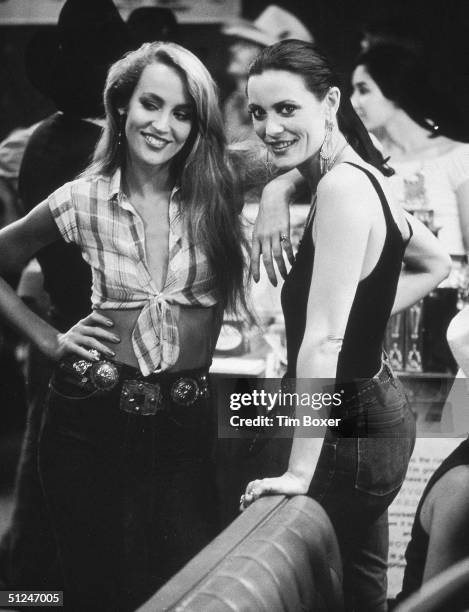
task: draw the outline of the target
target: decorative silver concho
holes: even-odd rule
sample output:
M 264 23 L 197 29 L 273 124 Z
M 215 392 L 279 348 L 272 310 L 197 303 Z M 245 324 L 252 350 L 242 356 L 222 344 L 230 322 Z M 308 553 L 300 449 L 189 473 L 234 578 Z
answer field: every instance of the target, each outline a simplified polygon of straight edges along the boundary
M 197 381 L 191 378 L 186 377 L 180 379 L 173 384 L 170 391 L 171 399 L 177 404 L 187 406 L 192 404 L 198 399 L 199 391 Z
M 119 372 L 116 365 L 107 361 L 101 361 L 92 365 L 89 372 L 91 381 L 97 389 L 105 391 L 113 389 L 117 384 L 119 380 Z

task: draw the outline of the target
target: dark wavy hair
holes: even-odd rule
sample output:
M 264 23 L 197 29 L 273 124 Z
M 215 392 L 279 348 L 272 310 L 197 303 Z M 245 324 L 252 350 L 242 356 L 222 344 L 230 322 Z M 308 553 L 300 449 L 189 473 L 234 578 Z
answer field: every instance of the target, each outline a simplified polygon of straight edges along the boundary
M 302 77 L 307 89 L 317 97 L 320 101 L 324 99 L 331 87 L 337 87 L 344 92 L 341 79 L 327 58 L 318 48 L 316 44 L 293 39 L 288 39 L 275 44 L 262 50 L 250 66 L 248 77 L 261 74 L 267 70 L 281 70 L 293 73 Z M 338 126 L 348 142 L 363 160 L 376 167 L 387 177 L 395 172 L 388 166 L 381 153 L 374 145 L 368 132 L 353 108 L 348 95 L 342 95 L 337 115 Z
M 438 88 L 433 85 L 427 68 L 422 56 L 409 47 L 393 43 L 378 43 L 359 54 L 353 67 L 363 66 L 378 86 L 384 96 L 402 110 L 416 123 L 429 131 L 429 136 L 433 137 L 443 132 L 452 137 L 449 121 L 453 121 L 460 112 L 455 108 L 450 108 L 450 103 Z
M 186 49 L 174 43 L 164 42 L 144 43 L 139 49 L 128 54 L 110 67 L 104 92 L 104 104 L 106 112 L 106 121 L 102 136 L 97 145 L 92 163 L 83 175 L 105 174 L 110 177 L 119 167 L 125 171 L 126 143 L 119 140 L 119 131 L 123 124 L 119 109 L 126 108 L 145 67 L 153 63 L 162 63 L 174 69 L 182 78 L 194 107 L 194 116 L 192 130 L 183 148 L 172 160 L 170 170 L 174 181 L 180 188 L 183 218 L 194 241 L 204 252 L 214 273 L 218 290 L 224 304 L 233 310 L 240 306 L 244 312 L 246 305 L 244 290 L 245 280 L 245 261 L 243 248 L 247 248 L 239 217 L 241 206 L 240 191 L 229 163 L 227 155 L 224 128 L 220 111 L 216 86 L 207 70 L 196 56 Z

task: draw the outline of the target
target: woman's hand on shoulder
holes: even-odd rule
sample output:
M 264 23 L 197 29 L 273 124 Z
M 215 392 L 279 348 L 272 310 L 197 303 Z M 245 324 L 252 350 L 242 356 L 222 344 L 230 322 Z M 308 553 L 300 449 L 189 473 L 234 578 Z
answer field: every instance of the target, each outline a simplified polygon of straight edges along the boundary
M 117 343 L 121 341 L 109 328 L 113 326 L 113 321 L 94 311 L 93 312 L 70 328 L 67 332 L 58 334 L 56 345 L 52 350 L 50 356 L 53 360 L 58 361 L 67 355 L 74 354 L 85 359 L 97 360 L 97 358 L 89 351 L 93 349 L 111 358 L 115 356 L 114 352 L 104 344 L 104 342 Z
M 241 497 L 240 502 L 240 511 L 244 510 L 260 497 L 268 495 L 303 495 L 307 493 L 310 484 L 298 476 L 287 470 L 284 474 L 278 477 L 259 479 L 250 482 L 247 486 L 245 492 Z

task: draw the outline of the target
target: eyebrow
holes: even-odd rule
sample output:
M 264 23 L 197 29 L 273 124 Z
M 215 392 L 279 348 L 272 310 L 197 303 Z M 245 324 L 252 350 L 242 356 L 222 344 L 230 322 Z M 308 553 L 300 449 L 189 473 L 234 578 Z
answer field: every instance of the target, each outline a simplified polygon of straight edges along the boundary
M 160 105 L 163 105 L 167 103 L 165 100 L 156 94 L 152 92 L 142 92 L 141 96 L 143 97 L 147 97 L 156 102 Z M 194 106 L 192 103 L 188 102 L 189 103 L 183 103 L 175 105 L 175 108 L 181 109 L 185 109 L 190 110 L 194 108 Z
M 272 108 L 280 107 L 286 105 L 298 106 L 299 104 L 300 103 L 291 100 L 285 99 L 287 100 L 283 100 L 276 102 L 272 105 L 274 107 Z M 248 109 L 251 109 L 259 107 L 262 108 L 262 105 L 256 104 L 257 103 L 252 103 L 248 105 Z

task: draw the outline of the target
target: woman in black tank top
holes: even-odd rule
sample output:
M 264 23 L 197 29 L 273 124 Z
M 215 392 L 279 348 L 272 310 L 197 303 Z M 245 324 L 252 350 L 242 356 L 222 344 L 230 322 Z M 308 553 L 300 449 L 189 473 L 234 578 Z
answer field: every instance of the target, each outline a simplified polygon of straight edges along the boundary
M 324 383 L 334 384 L 338 399 L 332 413 L 335 425 L 323 431 L 302 426 L 312 407 L 296 406 L 297 423 L 288 469 L 283 476 L 252 481 L 240 502 L 244 508 L 263 494 L 308 494 L 318 500 L 330 516 L 340 544 L 344 566 L 344 589 L 346 610 L 386 610 L 387 508 L 403 483 L 415 436 L 415 424 L 401 387 L 381 355 L 384 332 L 390 313 L 407 307 L 429 292 L 449 271 L 448 259 L 431 233 L 413 221 L 405 222 L 401 212 L 393 213 L 384 193 L 386 176 L 391 173 L 346 98 L 341 98 L 338 80 L 325 59 L 312 44 L 289 40 L 265 49 L 251 66 L 247 90 L 254 128 L 267 147 L 268 154 L 280 172 L 298 168 L 315 194 L 301 244 L 281 294 L 287 335 L 288 377 L 293 378 L 299 398 L 325 392 Z M 280 243 L 287 240 L 278 234 L 272 240 L 273 255 L 278 259 Z

